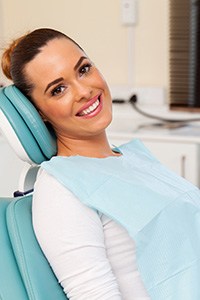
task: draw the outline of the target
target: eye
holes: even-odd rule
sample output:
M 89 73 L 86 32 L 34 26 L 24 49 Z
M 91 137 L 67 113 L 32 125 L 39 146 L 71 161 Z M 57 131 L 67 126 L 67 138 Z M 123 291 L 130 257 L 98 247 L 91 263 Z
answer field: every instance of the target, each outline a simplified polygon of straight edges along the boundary
M 80 76 L 81 76 L 89 72 L 92 66 L 92 64 L 90 63 L 88 63 L 80 67 L 79 72 Z
M 60 85 L 56 87 L 51 91 L 51 95 L 54 96 L 60 96 L 58 95 L 63 94 L 66 88 L 66 86 L 62 85 Z

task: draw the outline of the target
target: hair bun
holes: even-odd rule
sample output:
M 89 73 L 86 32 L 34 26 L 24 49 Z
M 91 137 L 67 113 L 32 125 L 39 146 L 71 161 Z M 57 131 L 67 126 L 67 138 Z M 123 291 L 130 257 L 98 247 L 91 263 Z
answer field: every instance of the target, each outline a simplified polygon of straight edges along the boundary
M 14 40 L 13 41 L 4 51 L 2 55 L 1 62 L 1 67 L 4 74 L 8 79 L 12 80 L 11 69 L 11 61 L 12 55 L 14 51 L 14 50 L 19 43 L 24 37 L 24 36 L 21 37 Z

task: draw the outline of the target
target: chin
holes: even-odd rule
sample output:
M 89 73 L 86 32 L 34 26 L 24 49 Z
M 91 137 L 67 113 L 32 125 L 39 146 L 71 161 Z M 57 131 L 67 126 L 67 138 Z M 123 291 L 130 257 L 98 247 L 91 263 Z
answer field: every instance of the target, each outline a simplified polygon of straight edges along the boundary
M 95 126 L 98 131 L 98 127 L 100 131 L 103 130 L 104 130 L 109 126 L 112 121 L 112 115 L 111 113 L 108 117 L 100 120 L 95 125 Z

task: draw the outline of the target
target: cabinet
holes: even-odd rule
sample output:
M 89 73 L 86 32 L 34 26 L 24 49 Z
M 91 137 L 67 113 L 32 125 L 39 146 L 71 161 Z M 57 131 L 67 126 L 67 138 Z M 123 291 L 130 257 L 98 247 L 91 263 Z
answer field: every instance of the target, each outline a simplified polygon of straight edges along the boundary
M 107 130 L 110 143 L 117 146 L 130 140 L 136 138 L 140 139 L 158 160 L 169 168 L 195 185 L 200 187 L 200 123 L 193 123 L 179 128 L 171 129 L 158 128 L 147 125 L 156 122 L 145 118 L 131 110 L 124 107 L 114 107 L 114 119 L 111 125 Z
M 159 140 L 159 138 L 155 140 L 154 138 L 150 137 L 145 137 L 139 134 L 135 135 L 136 134 L 129 134 L 131 135 L 115 133 L 114 132 L 109 134 L 109 139 L 111 144 L 115 145 L 119 145 L 128 141 L 134 138 L 139 138 L 158 160 L 172 170 L 192 183 L 200 187 L 200 176 L 199 172 L 200 168 L 199 157 L 199 144 L 195 143 L 191 143 Z

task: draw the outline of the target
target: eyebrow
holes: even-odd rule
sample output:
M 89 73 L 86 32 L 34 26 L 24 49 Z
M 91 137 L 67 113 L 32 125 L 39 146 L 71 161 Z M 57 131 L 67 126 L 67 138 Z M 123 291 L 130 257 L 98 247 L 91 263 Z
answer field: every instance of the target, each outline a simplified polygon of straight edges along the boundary
M 76 64 L 74 68 L 74 70 L 77 70 L 79 66 L 80 66 L 83 60 L 88 59 L 87 57 L 83 56 L 81 57 L 80 58 Z
M 64 80 L 64 79 L 65 78 L 61 77 L 57 79 L 56 79 L 48 84 L 44 92 L 45 94 L 47 91 L 51 86 L 56 84 Z

